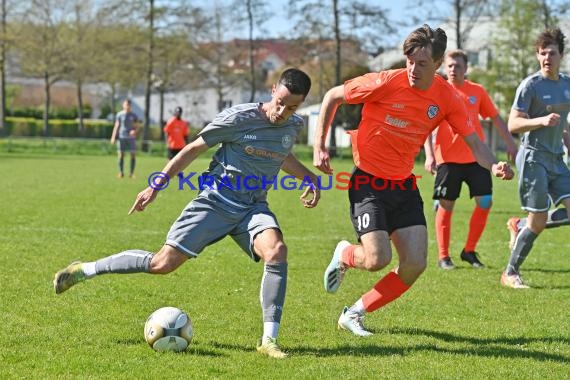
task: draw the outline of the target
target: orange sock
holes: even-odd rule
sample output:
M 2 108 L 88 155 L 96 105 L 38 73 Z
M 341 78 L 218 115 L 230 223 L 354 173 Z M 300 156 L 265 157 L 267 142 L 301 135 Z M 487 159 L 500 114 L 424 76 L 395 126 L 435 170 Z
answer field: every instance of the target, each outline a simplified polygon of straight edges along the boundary
M 409 286 L 403 282 L 395 272 L 390 272 L 377 282 L 373 289 L 369 291 L 362 296 L 362 301 L 365 308 L 366 312 L 372 312 L 396 299 L 409 289 Z
M 446 257 L 449 257 L 450 233 L 451 229 L 451 222 L 452 212 L 447 211 L 440 206 L 436 213 L 435 224 L 435 228 L 438 247 L 439 257 L 440 260 Z
M 357 247 L 357 245 L 350 245 L 343 250 L 341 254 L 341 262 L 347 267 L 353 268 L 355 267 L 354 256 L 354 252 Z
M 470 226 L 468 235 L 464 250 L 467 252 L 475 251 L 476 246 L 486 226 L 487 219 L 490 211 L 490 208 L 485 209 L 478 206 L 476 206 L 472 214 L 470 221 Z

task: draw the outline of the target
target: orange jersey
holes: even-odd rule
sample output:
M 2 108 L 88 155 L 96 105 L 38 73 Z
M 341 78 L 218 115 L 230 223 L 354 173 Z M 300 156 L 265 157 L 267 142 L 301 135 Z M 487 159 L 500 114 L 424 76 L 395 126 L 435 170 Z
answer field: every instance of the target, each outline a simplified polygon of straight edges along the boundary
M 168 121 L 163 129 L 167 136 L 167 144 L 170 149 L 182 149 L 186 145 L 185 138 L 189 134 L 188 124 L 185 120 L 178 119 L 175 117 L 171 117 Z
M 434 146 L 434 151 L 437 165 L 445 163 L 471 163 L 477 162 L 469 147 L 461 137 L 454 131 L 445 120 L 437 129 Z M 483 129 L 479 120 L 479 115 L 483 118 L 494 118 L 498 115 L 498 111 L 485 90 L 481 85 L 465 80 L 462 86 L 451 85 L 463 100 L 470 118 L 473 122 L 476 131 L 480 139 L 484 141 Z
M 358 130 L 350 132 L 352 140 L 353 157 L 356 166 L 376 177 L 396 179 L 409 177 L 412 173 L 415 158 L 427 137 L 436 126 L 446 119 L 456 133 L 463 135 L 468 135 L 475 132 L 462 100 L 457 93 L 442 77 L 436 75 L 430 88 L 426 90 L 412 88 L 409 83 L 406 69 L 398 69 L 366 74 L 347 81 L 344 85 L 344 95 L 348 103 L 353 104 L 364 103 L 360 124 Z

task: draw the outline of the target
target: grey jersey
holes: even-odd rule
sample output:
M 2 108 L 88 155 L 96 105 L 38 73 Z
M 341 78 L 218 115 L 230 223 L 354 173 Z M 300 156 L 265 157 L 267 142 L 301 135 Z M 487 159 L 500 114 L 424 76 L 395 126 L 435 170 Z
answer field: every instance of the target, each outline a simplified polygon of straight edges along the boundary
M 116 119 L 119 123 L 119 128 L 118 135 L 119 139 L 133 138 L 129 135 L 130 131 L 135 130 L 135 123 L 139 121 L 139 120 L 136 114 L 132 112 L 128 112 L 124 111 L 117 112 Z
M 545 78 L 539 71 L 529 76 L 522 81 L 517 89 L 512 109 L 528 114 L 529 118 L 533 118 L 545 116 L 553 112 L 560 115 L 560 124 L 555 127 L 544 127 L 524 133 L 522 140 L 522 145 L 528 149 L 552 153 L 557 155 L 563 153 L 562 133 L 568 124 L 567 118 L 570 107 L 570 77 L 565 74 L 560 74 L 558 82 Z
M 256 202 L 265 202 L 268 188 L 277 188 L 277 176 L 284 160 L 289 155 L 298 134 L 304 125 L 303 119 L 298 115 L 294 114 L 284 123 L 279 125 L 271 124 L 261 109 L 261 103 L 246 103 L 229 108 L 217 115 L 214 120 L 199 133 L 209 147 L 220 144 L 207 171 L 203 175 L 204 183 L 201 187 L 206 191 L 213 191 L 227 201 L 240 205 L 246 206 Z

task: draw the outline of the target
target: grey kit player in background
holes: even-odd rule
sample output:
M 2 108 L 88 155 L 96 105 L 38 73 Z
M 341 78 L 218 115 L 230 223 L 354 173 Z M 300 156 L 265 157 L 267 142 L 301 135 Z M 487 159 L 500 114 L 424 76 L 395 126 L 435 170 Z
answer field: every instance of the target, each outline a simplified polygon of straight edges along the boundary
M 315 186 L 306 188 L 301 197 L 302 204 L 309 209 L 318 205 L 320 194 L 317 176 L 296 159 L 291 150 L 298 134 L 304 127 L 303 119 L 295 113 L 308 94 L 311 84 L 310 78 L 302 71 L 292 68 L 283 72 L 277 84 L 273 86 L 270 101 L 263 103 L 252 103 L 237 105 L 222 112 L 199 133 L 198 137 L 170 161 L 162 171 L 170 178 L 174 177 L 210 147 L 220 145 L 207 170 L 204 174 L 215 178 L 215 183 L 233 183 L 236 179 L 251 175 L 250 188 L 257 189 L 252 191 L 238 186 L 218 186 L 216 190 L 206 186 L 184 209 L 169 231 L 164 246 L 155 254 L 141 250 L 128 250 L 90 263 L 73 263 L 56 273 L 53 284 L 57 294 L 62 293 L 81 281 L 106 273 L 139 273 L 164 274 L 172 272 L 189 259 L 198 257 L 204 248 L 228 235 L 255 261 L 263 260 L 265 264 L 261 282 L 260 300 L 263 314 L 263 334 L 256 349 L 261 353 L 274 358 L 283 358 L 287 356 L 279 347 L 276 342 L 285 299 L 288 267 L 287 258 L 288 251 L 275 215 L 270 211 L 267 201 L 267 192 L 261 182 L 265 178 L 273 178 L 281 169 L 299 179 L 309 178 Z M 144 210 L 157 196 L 160 186 L 151 186 L 139 193 L 129 213 Z M 251 183 L 258 178 L 259 184 Z
M 563 160 L 563 143 L 568 146 L 568 115 L 570 99 L 570 76 L 559 72 L 564 51 L 565 35 L 557 28 L 544 30 L 538 37 L 535 43 L 536 57 L 540 66 L 540 70 L 524 79 L 518 86 L 508 122 L 510 132 L 523 134 L 516 162 L 519 174 L 519 193 L 522 209 L 528 212 L 528 218 L 521 224 L 518 218 L 510 218 L 507 223 L 511 235 L 510 242 L 511 253 L 505 270 L 501 276 L 500 282 L 504 286 L 517 289 L 529 288 L 521 278 L 519 271 L 530 252 L 536 239 L 549 224 L 553 227 L 566 224 L 570 216 L 570 171 Z M 556 210 L 549 215 L 549 209 L 553 206 L 563 205 L 565 209 Z M 562 217 L 566 213 L 566 222 Z
M 119 171 L 117 175 L 120 179 L 124 177 L 124 160 L 125 152 L 129 151 L 131 156 L 130 165 L 130 172 L 129 177 L 133 178 L 136 162 L 136 137 L 140 121 L 136 114 L 132 110 L 132 103 L 130 99 L 123 100 L 122 110 L 116 114 L 115 122 L 110 142 L 113 144 L 117 143 L 118 163 Z

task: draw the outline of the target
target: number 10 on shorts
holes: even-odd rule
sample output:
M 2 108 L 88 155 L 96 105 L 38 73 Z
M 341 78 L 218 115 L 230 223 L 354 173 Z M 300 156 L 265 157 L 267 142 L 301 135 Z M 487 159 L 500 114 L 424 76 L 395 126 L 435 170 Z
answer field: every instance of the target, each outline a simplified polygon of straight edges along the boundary
M 370 215 L 369 213 L 365 213 L 357 216 L 357 227 L 359 231 L 362 231 L 364 229 L 368 228 L 370 224 Z

